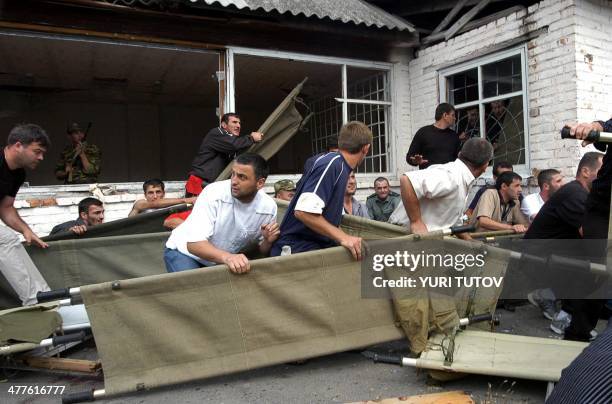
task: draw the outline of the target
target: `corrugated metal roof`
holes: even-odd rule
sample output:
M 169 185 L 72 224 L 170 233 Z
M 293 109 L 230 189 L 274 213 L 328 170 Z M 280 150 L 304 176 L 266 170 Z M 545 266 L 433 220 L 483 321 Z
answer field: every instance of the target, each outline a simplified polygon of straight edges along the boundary
M 261 9 L 267 12 L 275 11 L 281 14 L 289 13 L 295 16 L 302 15 L 309 17 L 328 18 L 334 21 L 340 21 L 344 23 L 353 23 L 357 25 L 363 24 L 369 27 L 374 26 L 380 28 L 394 29 L 402 31 L 406 30 L 412 32 L 416 31 L 414 26 L 406 21 L 390 14 L 385 11 L 362 0 L 242 0 L 189 0 L 193 3 L 206 3 L 207 5 L 228 7 L 233 6 L 240 10 L 246 9 L 253 11 Z

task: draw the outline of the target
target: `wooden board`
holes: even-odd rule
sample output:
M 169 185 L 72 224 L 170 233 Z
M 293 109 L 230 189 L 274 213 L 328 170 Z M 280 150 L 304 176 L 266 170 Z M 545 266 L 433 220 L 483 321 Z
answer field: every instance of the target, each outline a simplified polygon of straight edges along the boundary
M 411 396 L 405 396 L 375 400 L 362 401 L 350 404 L 474 404 L 474 402 L 470 395 L 462 391 L 450 391 L 452 392 L 447 392 L 427 394 Z

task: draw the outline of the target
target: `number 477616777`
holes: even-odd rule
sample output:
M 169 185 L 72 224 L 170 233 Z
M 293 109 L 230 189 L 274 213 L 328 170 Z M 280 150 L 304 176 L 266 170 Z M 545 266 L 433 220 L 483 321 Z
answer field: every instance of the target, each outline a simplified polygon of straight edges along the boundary
M 38 385 L 33 386 L 23 385 L 11 385 L 8 389 L 8 393 L 18 395 L 50 395 L 63 394 L 65 387 L 59 385 L 55 386 L 49 385 L 38 386 Z

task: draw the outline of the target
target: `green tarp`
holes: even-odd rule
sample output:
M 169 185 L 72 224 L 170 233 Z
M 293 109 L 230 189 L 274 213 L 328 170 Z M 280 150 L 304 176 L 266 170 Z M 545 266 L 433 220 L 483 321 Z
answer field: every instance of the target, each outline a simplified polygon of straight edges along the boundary
M 493 277 L 502 279 L 508 266 L 510 251 L 489 246 L 476 242 L 469 242 L 453 239 L 447 239 L 443 241 L 434 241 L 430 240 L 414 241 L 409 245 L 402 246 L 400 239 L 386 240 L 387 249 L 401 251 L 407 249 L 415 253 L 437 254 L 459 256 L 468 254 L 475 255 L 486 252 L 486 264 L 482 267 L 467 267 L 458 273 L 454 268 L 445 268 L 438 266 L 427 267 L 423 266 L 410 273 L 410 277 L 417 280 L 413 288 L 391 288 L 391 293 L 397 318 L 409 341 L 411 352 L 421 353 L 426 347 L 430 331 L 449 333 L 457 326 L 460 318 L 494 312 L 502 288 L 486 287 L 477 287 L 475 281 L 472 287 L 452 287 L 447 290 L 438 287 L 428 288 L 420 285 L 420 279 L 429 278 L 444 278 L 457 276 L 468 277 Z M 398 280 L 407 273 L 394 267 L 385 268 L 386 279 Z M 476 323 L 475 327 L 490 327 L 489 323 Z
M 455 346 L 452 364 L 445 365 L 445 357 L 441 348 L 442 344 L 448 344 L 448 339 L 444 340 L 442 334 L 430 339 L 430 348 L 416 360 L 416 366 L 420 368 L 444 371 L 498 376 L 555 382 L 559 380 L 562 369 L 566 368 L 582 351 L 589 343 L 542 338 L 477 331 L 464 331 L 457 334 L 454 340 Z
M 34 246 L 26 248 L 41 273 L 52 289 L 77 286 L 165 273 L 165 267 L 163 261 L 163 249 L 169 233 L 163 231 L 161 224 L 168 212 L 165 208 L 164 212 L 156 211 L 102 224 L 93 228 L 87 233 L 89 236 L 99 235 L 95 238 L 79 237 L 72 235 L 68 238 L 49 242 L 49 248 L 44 250 Z M 345 216 L 341 226 L 348 233 L 366 238 L 388 238 L 406 235 L 406 230 L 401 227 L 352 216 Z M 0 308 L 16 307 L 20 304 L 18 299 L 4 278 L 0 276 Z M 276 201 L 279 207 L 277 221 L 281 221 L 288 203 L 284 201 Z M 187 205 L 180 205 L 179 209 L 185 209 Z M 162 232 L 151 233 L 157 230 Z
M 397 326 L 393 308 L 389 299 L 364 299 L 361 294 L 361 263 L 354 261 L 344 248 L 336 247 L 324 250 L 252 261 L 252 271 L 246 275 L 233 275 L 223 266 L 126 280 L 114 285 L 110 282 L 82 287 L 81 291 L 105 372 L 105 391 L 110 395 L 134 392 L 143 388 L 153 388 L 318 356 L 402 338 L 403 334 Z M 490 312 L 496 301 L 495 291 L 475 290 L 473 313 Z M 489 247 L 493 258 L 491 268 L 496 270 L 503 265 L 504 253 Z M 466 298 L 472 291 L 466 290 L 456 295 L 456 307 L 467 313 Z M 405 236 L 401 248 L 409 250 L 422 248 L 410 238 Z M 466 241 L 449 241 L 449 251 L 468 246 Z
M 166 208 L 160 209 L 130 217 L 100 224 L 89 228 L 83 235 L 78 236 L 73 233 L 68 231 L 55 234 L 55 235 L 43 237 L 43 240 L 48 242 L 61 240 L 93 238 L 124 235 L 154 233 L 167 231 L 163 226 L 164 219 L 170 214 L 187 210 L 191 207 L 186 204 L 181 204 Z M 34 251 L 34 248 L 30 248 L 29 252 Z
M 21 307 L 0 311 L 0 346 L 5 346 L 10 343 L 20 342 L 24 342 L 37 344 L 50 335 L 61 326 L 62 321 L 60 316 L 56 310 L 57 304 L 46 304 L 27 307 Z M 4 349 L 0 348 L 0 355 L 4 354 Z
M 362 347 L 372 344 L 401 338 L 403 333 L 395 326 L 391 303 L 386 299 L 361 299 L 359 263 L 352 260 L 345 249 L 337 247 L 327 250 L 252 261 L 252 272 L 245 276 L 233 275 L 223 266 L 121 281 L 119 290 L 112 290 L 111 283 L 87 286 L 81 289 L 105 373 L 105 392 L 112 395 L 168 385 Z

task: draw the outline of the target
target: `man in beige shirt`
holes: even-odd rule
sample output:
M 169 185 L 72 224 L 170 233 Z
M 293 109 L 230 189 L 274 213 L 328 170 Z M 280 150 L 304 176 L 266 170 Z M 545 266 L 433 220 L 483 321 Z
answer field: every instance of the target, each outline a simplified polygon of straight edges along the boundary
M 504 172 L 497 178 L 495 189 L 489 189 L 484 192 L 478 203 L 470 220 L 470 223 L 477 223 L 477 232 L 504 230 L 512 230 L 516 233 L 525 233 L 529 222 L 527 217 L 521 212 L 518 200 L 521 191 L 521 184 L 522 178 L 517 174 L 513 172 Z

